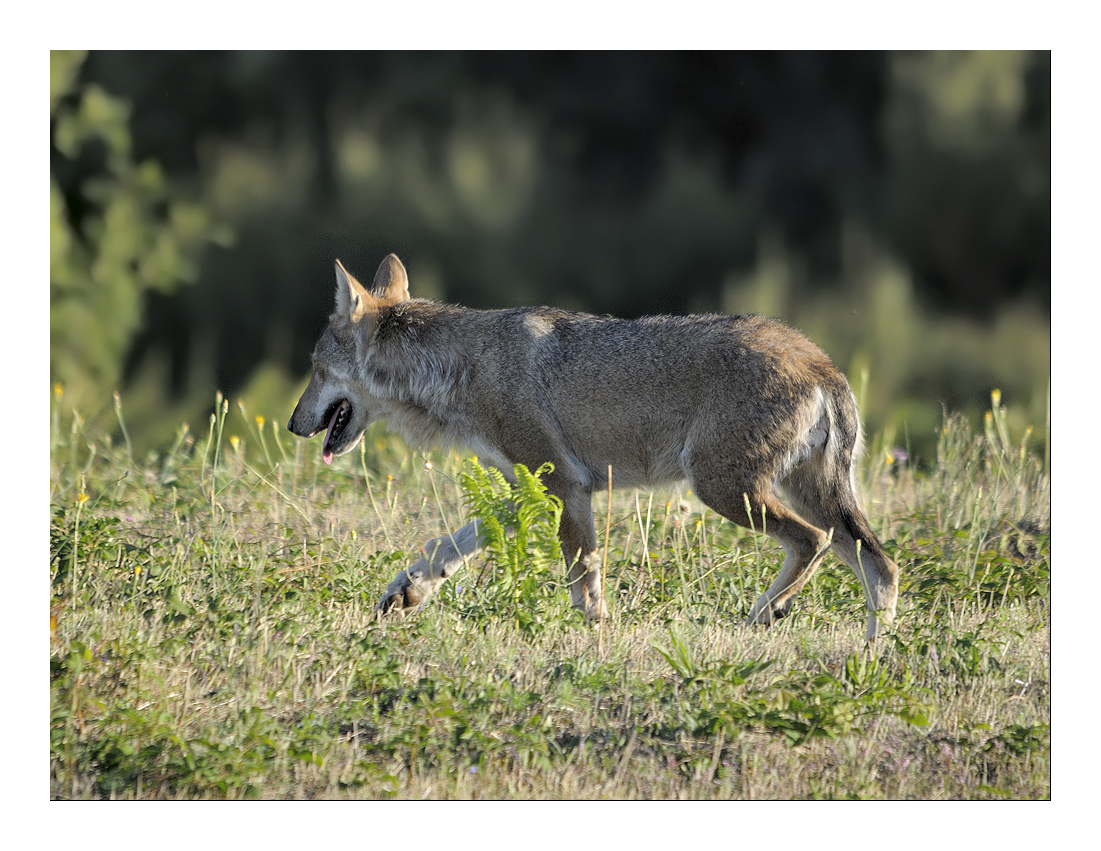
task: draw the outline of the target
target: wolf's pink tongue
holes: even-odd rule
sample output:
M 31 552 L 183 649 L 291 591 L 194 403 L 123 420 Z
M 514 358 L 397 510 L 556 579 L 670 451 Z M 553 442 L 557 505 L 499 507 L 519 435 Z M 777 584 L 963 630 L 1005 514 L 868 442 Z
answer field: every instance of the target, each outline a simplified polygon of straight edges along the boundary
M 333 453 L 329 447 L 329 442 L 335 425 L 340 415 L 345 410 L 346 402 L 339 406 L 330 421 L 323 445 L 323 460 L 327 465 L 331 465 L 333 457 Z

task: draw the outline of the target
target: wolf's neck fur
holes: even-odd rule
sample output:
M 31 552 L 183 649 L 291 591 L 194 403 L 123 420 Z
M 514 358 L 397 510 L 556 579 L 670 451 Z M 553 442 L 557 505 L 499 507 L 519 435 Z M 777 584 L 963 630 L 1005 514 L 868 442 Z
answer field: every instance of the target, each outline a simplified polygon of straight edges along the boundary
M 441 320 L 454 318 L 457 313 L 476 313 L 465 308 L 441 304 L 421 299 L 412 299 L 380 312 L 379 324 L 364 363 L 364 380 L 372 396 L 381 403 L 380 418 L 386 420 L 390 429 L 398 431 L 410 444 L 423 448 L 459 442 L 453 430 L 463 413 L 458 402 L 461 388 L 470 380 L 471 356 L 455 337 L 454 323 Z

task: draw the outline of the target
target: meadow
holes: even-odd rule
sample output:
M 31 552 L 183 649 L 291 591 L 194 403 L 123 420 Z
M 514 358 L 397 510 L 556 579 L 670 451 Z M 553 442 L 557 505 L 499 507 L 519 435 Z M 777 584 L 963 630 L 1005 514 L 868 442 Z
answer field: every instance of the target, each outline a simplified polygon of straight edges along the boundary
M 570 608 L 553 534 L 556 507 L 532 475 L 515 501 L 470 458 L 452 453 L 414 454 L 380 428 L 372 428 L 360 448 L 325 467 L 319 447 L 220 397 L 210 421 L 195 431 L 182 424 L 170 449 L 134 456 L 122 402 L 116 398 L 117 438 L 92 437 L 57 386 L 51 400 L 50 600 L 50 796 L 59 799 L 1045 799 L 1051 795 L 1050 472 L 1031 435 L 1013 433 L 997 392 L 980 429 L 948 414 L 935 432 L 936 454 L 919 466 L 881 436 L 872 438 L 860 469 L 866 513 L 903 572 L 898 619 L 873 648 L 865 645 L 863 596 L 852 572 L 830 556 L 801 594 L 790 616 L 771 628 L 746 628 L 744 615 L 777 573 L 783 554 L 771 539 L 737 528 L 704 507 L 690 492 L 617 492 L 593 498 L 606 564 L 604 591 L 613 617 L 598 630 Z M 492 546 L 411 616 L 378 619 L 374 610 L 384 587 L 428 539 L 458 527 L 473 512 L 498 531 Z

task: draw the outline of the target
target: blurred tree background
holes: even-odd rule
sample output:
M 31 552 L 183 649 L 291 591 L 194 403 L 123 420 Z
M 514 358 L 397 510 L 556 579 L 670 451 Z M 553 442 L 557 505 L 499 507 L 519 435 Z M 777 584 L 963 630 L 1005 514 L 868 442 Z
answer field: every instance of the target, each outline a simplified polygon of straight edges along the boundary
M 111 390 L 120 389 L 134 446 L 144 450 L 168 442 L 183 421 L 204 424 L 217 388 L 253 413 L 284 421 L 307 377 L 310 350 L 331 309 L 334 257 L 366 280 L 390 250 L 407 263 L 414 294 L 480 307 L 546 304 L 624 316 L 711 311 L 768 313 L 790 322 L 821 344 L 855 385 L 869 431 L 928 454 L 944 408 L 978 417 L 997 387 L 1020 428 L 1047 418 L 1050 377 L 1050 54 L 1046 52 L 856 53 L 74 52 L 51 53 L 51 379 L 92 428 L 116 428 Z

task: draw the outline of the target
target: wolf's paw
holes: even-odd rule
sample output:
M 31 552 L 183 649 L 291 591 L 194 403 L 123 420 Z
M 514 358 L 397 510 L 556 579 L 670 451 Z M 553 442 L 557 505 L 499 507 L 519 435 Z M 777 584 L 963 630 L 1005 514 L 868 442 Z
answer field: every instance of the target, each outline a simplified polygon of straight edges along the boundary
M 604 622 L 608 621 L 610 614 L 608 609 L 602 598 L 596 601 L 587 601 L 583 608 L 585 616 L 586 622 L 599 628 Z
M 415 585 L 410 579 L 406 571 L 402 571 L 390 584 L 385 591 L 376 609 L 380 615 L 395 613 L 403 614 L 411 611 L 419 606 L 426 596 L 423 590 Z
M 761 601 L 754 607 L 756 614 L 751 613 L 745 622 L 748 626 L 769 626 L 789 614 L 794 602 L 794 595 L 782 603 L 774 606 L 770 601 Z

